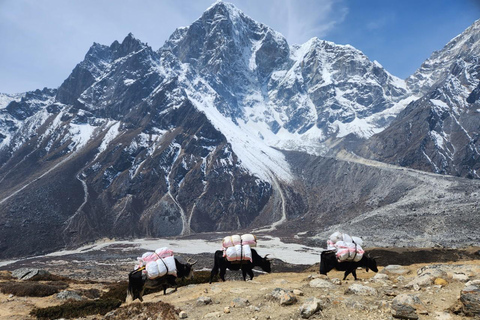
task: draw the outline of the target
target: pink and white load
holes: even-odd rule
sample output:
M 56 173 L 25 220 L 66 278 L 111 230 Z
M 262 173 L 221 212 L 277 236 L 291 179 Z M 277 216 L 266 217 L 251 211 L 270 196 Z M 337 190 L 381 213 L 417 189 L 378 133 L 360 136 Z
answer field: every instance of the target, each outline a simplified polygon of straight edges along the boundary
M 249 234 L 245 234 L 243 235 L 234 235 L 225 237 L 222 242 L 223 252 L 224 252 L 223 256 L 227 258 L 228 261 L 248 261 L 252 262 L 252 256 L 251 247 L 255 247 L 257 244 L 255 235 Z
M 364 250 L 362 249 L 363 241 L 361 238 L 353 236 L 339 232 L 336 232 L 331 235 L 327 241 L 327 249 L 335 251 L 337 258 L 340 262 L 351 261 L 357 262 L 361 260 L 364 254 Z
M 237 245 L 248 245 L 251 247 L 256 247 L 257 243 L 256 237 L 252 234 L 244 234 L 242 235 L 234 235 L 225 237 L 222 241 L 222 245 L 224 249 L 225 248 L 231 247 Z
M 166 247 L 161 247 L 163 248 L 156 249 L 155 252 L 147 252 L 142 255 L 142 257 L 137 257 L 138 263 L 135 268 L 136 269 L 143 267 L 146 267 L 143 271 L 149 279 L 153 279 L 167 275 L 172 275 L 176 277 L 177 273 L 174 255 L 172 250 Z

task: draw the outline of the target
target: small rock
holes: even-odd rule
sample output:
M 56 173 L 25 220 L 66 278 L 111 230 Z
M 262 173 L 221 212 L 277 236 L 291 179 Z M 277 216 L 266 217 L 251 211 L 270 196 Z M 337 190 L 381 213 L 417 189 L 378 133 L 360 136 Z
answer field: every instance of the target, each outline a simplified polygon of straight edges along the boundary
M 188 318 L 188 314 L 184 311 L 180 311 L 179 316 L 180 319 L 184 319 Z
M 244 298 L 236 297 L 238 298 L 233 299 L 232 303 L 231 301 L 231 306 L 234 307 L 245 307 L 249 305 L 249 300 Z
M 332 284 L 337 285 L 341 285 L 341 280 L 337 278 L 332 278 L 331 281 Z
M 437 285 L 441 286 L 442 287 L 446 286 L 448 283 L 445 279 L 441 278 L 437 278 L 434 280 L 434 284 Z
M 393 290 L 388 289 L 384 291 L 384 293 L 387 297 L 388 296 L 394 297 L 398 295 L 398 293 Z
M 297 298 L 296 297 L 293 293 L 294 292 L 285 292 L 280 298 L 280 305 L 284 306 L 287 305 L 291 305 L 297 302 Z
M 294 294 L 297 296 L 302 296 L 304 295 L 303 291 L 302 291 L 298 289 L 294 289 L 293 291 L 293 295 Z
M 210 297 L 202 296 L 197 299 L 197 304 L 198 306 L 207 305 L 212 303 L 212 299 Z
M 374 296 L 378 294 L 377 290 L 374 288 L 358 284 L 352 284 L 352 285 L 348 287 L 345 291 L 345 294 L 352 294 L 364 296 Z
M 56 294 L 57 299 L 64 300 L 72 300 L 79 301 L 84 299 L 77 293 L 73 291 L 65 290 L 60 292 Z
M 469 276 L 465 274 L 461 273 L 455 273 L 452 275 L 452 279 L 455 280 L 463 282 L 467 282 L 469 280 Z
M 447 273 L 442 268 L 442 266 L 438 265 L 429 265 L 431 266 L 426 266 L 419 269 L 417 272 L 418 275 L 423 275 L 428 274 L 436 278 L 443 277 L 441 278 L 447 277 Z
M 317 279 L 319 278 L 315 279 L 314 279 L 309 282 L 309 286 L 313 288 L 321 288 L 330 289 L 335 288 L 335 285 L 330 282 L 330 281 L 322 279 Z
M 467 282 L 466 281 L 465 286 L 476 286 L 480 287 L 480 280 L 472 280 Z
M 319 299 L 315 298 L 311 298 L 306 301 L 299 309 L 301 317 L 304 319 L 307 319 L 320 310 L 321 310 L 321 302 Z
M 382 273 L 397 275 L 405 275 L 411 272 L 409 271 L 411 270 L 406 269 L 403 267 L 399 265 L 389 265 L 385 267 L 379 272 Z
M 411 281 L 407 284 L 404 286 L 407 288 L 414 288 L 415 286 L 416 285 L 420 287 L 424 287 L 432 285 L 435 278 L 436 277 L 430 274 L 423 274 L 421 275 L 416 277 Z
M 222 313 L 220 312 L 210 312 L 212 313 L 208 313 L 202 318 L 217 318 L 221 317 Z
M 225 307 L 224 309 L 224 313 L 227 314 L 231 313 L 230 312 L 230 307 Z
M 389 276 L 386 274 L 382 273 L 378 273 L 371 279 L 375 282 L 383 281 L 388 280 L 389 280 Z

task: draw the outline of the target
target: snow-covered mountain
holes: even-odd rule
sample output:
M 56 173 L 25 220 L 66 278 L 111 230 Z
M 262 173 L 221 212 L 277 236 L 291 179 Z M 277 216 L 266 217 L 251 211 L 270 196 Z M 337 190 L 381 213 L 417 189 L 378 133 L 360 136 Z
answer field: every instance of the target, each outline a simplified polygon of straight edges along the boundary
M 217 110 L 252 139 L 258 136 L 266 145 L 284 149 L 304 149 L 321 154 L 324 150 L 323 142 L 337 136 L 341 137 L 351 133 L 365 138 L 382 130 L 405 105 L 410 95 L 405 82 L 391 75 L 377 62 L 372 62 L 361 52 L 350 46 L 339 45 L 314 38 L 300 46 L 289 46 L 282 35 L 248 17 L 231 5 L 224 3 L 217 3 L 206 11 L 203 16 L 189 27 L 177 30 L 162 49 L 169 50 L 193 71 L 189 80 L 195 85 L 190 92 L 201 93 L 202 98 L 206 96 L 212 97 Z
M 480 129 L 478 125 L 480 121 L 480 103 L 478 96 L 480 81 L 480 20 L 477 20 L 474 24 L 452 40 L 441 50 L 433 53 L 412 76 L 407 79 L 408 88 L 421 98 L 408 106 L 387 129 L 368 140 L 361 153 L 366 156 L 373 157 L 379 160 L 432 172 L 480 179 Z
M 341 141 L 376 141 L 402 117 L 425 99 L 424 84 L 416 86 L 415 74 L 406 82 L 391 75 L 377 62 L 372 62 L 360 51 L 348 45 L 339 45 L 314 38 L 302 45 L 289 45 L 282 35 L 268 27 L 249 18 L 230 3 L 217 2 L 189 27 L 178 28 L 159 50 L 154 50 L 130 34 L 120 43 L 116 41 L 109 46 L 95 43 L 59 88 L 38 90 L 18 96 L 1 95 L 0 123 L 0 257 L 39 253 L 104 237 L 185 236 L 195 233 L 260 228 L 292 235 L 297 230 L 311 231 L 341 223 L 382 206 L 392 205 L 393 210 L 404 210 L 392 204 L 406 198 L 422 183 L 409 176 L 385 173 L 391 167 L 354 163 L 340 151 L 337 159 L 317 157 L 346 144 Z M 429 101 L 439 108 L 450 102 L 432 96 Z M 360 149 L 371 157 L 377 149 L 365 144 Z M 424 198 L 414 198 L 414 206 L 422 207 Z M 24 241 L 11 243 L 20 230 Z M 471 196 L 465 191 L 472 186 L 462 186 L 461 197 Z M 399 226 L 392 224 L 383 226 L 387 233 Z M 478 102 L 478 95 L 473 90 L 468 99 Z M 369 180 L 372 176 L 378 177 L 374 184 Z M 460 204 L 471 202 L 470 197 Z

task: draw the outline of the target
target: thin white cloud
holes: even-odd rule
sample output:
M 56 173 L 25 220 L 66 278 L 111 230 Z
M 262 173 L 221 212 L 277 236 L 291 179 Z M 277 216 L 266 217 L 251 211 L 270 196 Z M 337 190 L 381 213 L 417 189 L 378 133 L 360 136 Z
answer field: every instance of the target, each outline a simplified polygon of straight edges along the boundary
M 160 48 L 173 31 L 178 27 L 191 25 L 215 0 L 144 0 L 140 2 L 132 0 L 89 0 L 75 1 L 53 0 L 36 1 L 26 0 L 0 0 L 0 34 L 3 44 L 0 53 L 0 92 L 12 93 L 46 87 L 58 87 L 68 76 L 77 63 L 81 61 L 93 42 L 109 45 L 115 40 L 121 41 L 131 31 L 136 37 L 156 49 Z M 283 34 L 291 44 L 304 42 L 314 36 L 322 38 L 337 24 L 344 20 L 347 10 L 343 0 L 230 0 L 240 9 L 254 19 L 269 26 Z
M 349 10 L 343 0 L 279 0 L 273 1 L 233 0 L 231 1 L 249 16 L 258 21 L 269 26 L 284 35 L 290 44 L 301 44 L 313 37 L 323 38 L 338 24 L 343 22 Z

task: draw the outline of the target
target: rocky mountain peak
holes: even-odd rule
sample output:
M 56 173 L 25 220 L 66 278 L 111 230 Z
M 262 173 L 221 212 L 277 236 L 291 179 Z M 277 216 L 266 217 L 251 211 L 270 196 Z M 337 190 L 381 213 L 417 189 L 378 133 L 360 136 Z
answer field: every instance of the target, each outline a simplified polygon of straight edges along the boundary
M 122 42 L 120 45 L 116 40 L 110 47 L 112 49 L 113 58 L 116 59 L 126 56 L 131 53 L 136 52 L 146 47 L 147 45 L 141 42 L 140 40 L 136 39 L 132 33 L 129 33 Z
M 471 89 L 476 86 L 479 77 L 478 62 L 480 59 L 480 20 L 477 20 L 461 34 L 454 38 L 440 50 L 433 53 L 421 66 L 415 73 L 406 79 L 407 84 L 411 90 L 417 94 L 424 94 L 435 89 L 437 87 L 442 86 L 448 77 L 452 75 L 461 81 L 463 86 L 467 86 Z M 471 75 L 470 77 L 462 78 L 463 71 Z

